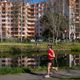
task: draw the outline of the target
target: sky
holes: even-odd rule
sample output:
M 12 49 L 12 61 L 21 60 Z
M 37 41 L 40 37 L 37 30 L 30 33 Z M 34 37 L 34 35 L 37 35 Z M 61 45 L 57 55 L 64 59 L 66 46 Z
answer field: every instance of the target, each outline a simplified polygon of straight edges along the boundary
M 46 0 L 27 0 L 31 3 L 37 3 L 45 1 Z

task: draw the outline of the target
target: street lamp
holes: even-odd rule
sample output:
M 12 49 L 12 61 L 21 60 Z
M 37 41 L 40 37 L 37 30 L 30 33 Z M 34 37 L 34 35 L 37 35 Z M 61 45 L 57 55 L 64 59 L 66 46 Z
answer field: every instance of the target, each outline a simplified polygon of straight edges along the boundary
M 65 39 L 66 41 L 66 36 L 67 30 L 65 29 L 64 31 L 65 35 Z

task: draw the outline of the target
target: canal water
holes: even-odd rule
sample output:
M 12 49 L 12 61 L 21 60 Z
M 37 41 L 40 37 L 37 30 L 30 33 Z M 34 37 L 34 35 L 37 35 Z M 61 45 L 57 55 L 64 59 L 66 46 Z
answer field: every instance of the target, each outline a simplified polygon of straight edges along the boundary
M 30 51 L 32 52 L 24 53 L 10 53 L 12 52 L 8 53 L 0 53 L 0 67 L 7 66 L 25 66 L 23 67 L 32 66 L 47 66 L 47 51 Z M 78 53 L 72 53 L 71 51 L 67 50 L 55 50 L 56 57 L 55 58 L 53 62 L 54 66 L 62 67 L 67 66 L 69 67 L 76 66 L 80 65 L 80 54 Z

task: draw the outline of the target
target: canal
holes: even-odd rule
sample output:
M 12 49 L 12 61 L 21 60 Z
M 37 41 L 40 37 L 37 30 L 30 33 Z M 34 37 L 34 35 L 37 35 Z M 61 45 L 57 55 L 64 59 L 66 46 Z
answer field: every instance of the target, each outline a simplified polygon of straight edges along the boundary
M 9 67 L 20 66 L 26 67 L 29 66 L 46 66 L 47 64 L 47 51 L 42 51 L 39 50 L 35 51 L 31 51 L 26 53 L 22 53 L 18 52 L 16 54 L 15 50 L 14 52 L 6 53 L 0 53 L 0 67 L 11 66 Z M 54 66 L 61 67 L 68 67 L 79 66 L 80 64 L 80 54 L 78 53 L 72 53 L 71 51 L 67 50 L 55 50 L 56 57 L 55 58 L 53 62 Z

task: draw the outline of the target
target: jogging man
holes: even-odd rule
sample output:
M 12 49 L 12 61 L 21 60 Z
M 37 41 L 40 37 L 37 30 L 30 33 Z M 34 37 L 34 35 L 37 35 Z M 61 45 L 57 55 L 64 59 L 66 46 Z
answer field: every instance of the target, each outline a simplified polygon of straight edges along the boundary
M 47 75 L 44 76 L 47 78 L 51 77 L 50 76 L 51 69 L 53 60 L 55 58 L 55 54 L 53 49 L 52 51 L 52 45 L 49 45 L 48 48 L 49 48 L 48 51 L 48 64 Z

